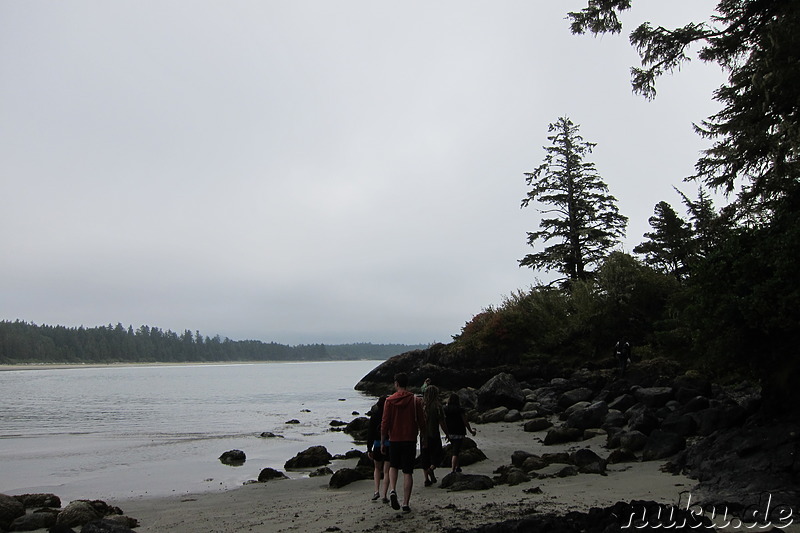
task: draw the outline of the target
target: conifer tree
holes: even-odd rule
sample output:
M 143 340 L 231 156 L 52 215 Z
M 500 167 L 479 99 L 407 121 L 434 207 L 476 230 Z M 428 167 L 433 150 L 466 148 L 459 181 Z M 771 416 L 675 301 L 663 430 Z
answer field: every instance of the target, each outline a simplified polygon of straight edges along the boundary
M 654 231 L 643 234 L 648 240 L 640 244 L 633 249 L 633 253 L 642 254 L 646 263 L 657 270 L 671 274 L 679 281 L 684 280 L 688 273 L 693 244 L 693 236 L 690 224 L 681 218 L 667 202 L 661 201 L 654 207 L 654 215 L 647 220 Z
M 540 231 L 528 232 L 527 243 L 534 247 L 539 242 L 556 241 L 540 251 L 527 255 L 519 261 L 520 266 L 556 271 L 562 273 L 569 282 L 588 279 L 594 272 L 590 269 L 599 264 L 612 250 L 625 234 L 627 218 L 618 212 L 615 198 L 610 194 L 607 186 L 601 179 L 593 162 L 585 160 L 596 144 L 585 141 L 579 133 L 579 127 L 566 117 L 562 117 L 549 126 L 551 146 L 545 147 L 546 153 L 543 163 L 532 172 L 525 173 L 526 183 L 532 187 L 520 205 L 525 208 L 533 201 L 550 207 L 542 210 L 545 216 L 540 223 Z

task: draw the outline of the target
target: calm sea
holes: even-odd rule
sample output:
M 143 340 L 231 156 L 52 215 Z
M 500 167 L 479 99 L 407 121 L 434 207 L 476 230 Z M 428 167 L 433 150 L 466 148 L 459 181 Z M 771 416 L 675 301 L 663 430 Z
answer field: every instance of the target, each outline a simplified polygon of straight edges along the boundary
M 0 372 L 0 493 L 13 494 L 40 492 L 54 493 L 66 502 L 76 499 L 110 500 L 224 490 L 256 478 L 265 466 L 283 470 L 284 462 L 311 445 L 324 445 L 333 455 L 359 448 L 346 433 L 330 431 L 331 420 L 349 421 L 368 410 L 376 399 L 354 391 L 352 386 L 380 362 L 376 361 L 350 361 L 213 365 L 152 366 L 19 370 Z M 248 458 L 243 466 L 233 467 L 220 463 L 218 456 L 231 448 L 243 450 Z M 260 438 L 261 432 L 272 432 L 285 438 Z M 304 473 L 286 472 L 291 477 L 302 477 Z M 300 424 L 285 424 L 290 419 L 298 419 Z

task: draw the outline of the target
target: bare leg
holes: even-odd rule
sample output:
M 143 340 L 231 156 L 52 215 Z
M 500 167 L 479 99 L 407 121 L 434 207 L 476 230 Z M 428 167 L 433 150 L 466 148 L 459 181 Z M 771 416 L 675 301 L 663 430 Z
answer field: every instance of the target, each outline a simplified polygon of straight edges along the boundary
M 458 466 L 458 456 L 454 454 L 451 461 L 452 472 L 455 472 Z
M 383 484 L 382 498 L 387 498 L 388 492 L 390 473 L 390 466 L 388 461 L 383 462 L 383 469 L 384 473 L 382 486 Z
M 404 474 L 404 501 L 403 505 L 408 507 L 413 487 L 413 474 Z
M 396 491 L 396 486 L 398 475 L 398 469 L 390 466 L 389 473 L 389 491 Z

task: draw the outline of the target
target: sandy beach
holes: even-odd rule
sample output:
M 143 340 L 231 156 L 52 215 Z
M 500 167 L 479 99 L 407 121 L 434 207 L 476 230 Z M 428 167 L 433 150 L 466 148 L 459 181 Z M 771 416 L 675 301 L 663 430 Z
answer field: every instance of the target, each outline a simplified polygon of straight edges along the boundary
M 250 485 L 226 492 L 165 498 L 110 502 L 121 507 L 125 514 L 139 520 L 138 532 L 243 532 L 336 531 L 351 532 L 374 531 L 442 531 L 455 527 L 467 528 L 528 515 L 533 512 L 585 511 L 594 506 L 607 506 L 618 501 L 647 500 L 677 504 L 682 491 L 689 491 L 695 482 L 688 478 L 659 472 L 662 461 L 609 465 L 608 475 L 582 474 L 573 477 L 538 479 L 514 486 L 500 485 L 485 491 L 450 491 L 434 486 L 424 487 L 422 471 L 415 471 L 415 484 L 411 502 L 412 513 L 405 514 L 392 510 L 388 505 L 370 501 L 373 490 L 372 480 L 359 481 L 338 489 L 328 489 L 329 476 L 277 481 Z M 488 459 L 464 468 L 464 473 L 492 476 L 497 467 L 511 464 L 511 454 L 518 450 L 539 454 L 590 448 L 603 457 L 608 455 L 604 437 L 596 437 L 588 441 L 555 446 L 545 446 L 540 442 L 545 433 L 524 433 L 520 423 L 496 423 L 477 426 L 478 432 L 475 440 Z M 336 461 L 331 467 L 334 471 L 345 466 L 355 466 L 355 460 Z M 447 469 L 438 469 L 439 481 L 447 473 Z M 253 465 L 253 477 L 257 476 L 259 465 Z M 537 487 L 541 489 L 541 494 L 530 490 Z

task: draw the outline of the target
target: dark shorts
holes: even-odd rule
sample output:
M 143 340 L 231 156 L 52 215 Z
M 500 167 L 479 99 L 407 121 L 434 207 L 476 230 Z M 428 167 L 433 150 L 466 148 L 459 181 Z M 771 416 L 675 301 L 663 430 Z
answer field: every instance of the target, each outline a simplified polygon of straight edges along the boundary
M 388 441 L 386 444 L 387 453 L 385 454 L 381 453 L 381 448 L 380 441 L 374 441 L 372 450 L 373 456 L 373 462 L 381 462 L 389 460 L 389 451 L 390 447 Z
M 451 443 L 451 453 L 456 456 L 460 453 L 465 435 L 448 435 Z
M 436 436 L 437 437 L 428 437 L 426 443 L 426 447 L 421 450 L 421 457 L 423 468 L 435 467 L 434 468 L 441 466 L 443 455 L 442 443 L 440 437 Z
M 389 450 L 390 467 L 399 469 L 405 474 L 412 474 L 416 457 L 416 441 L 400 441 L 391 443 Z

